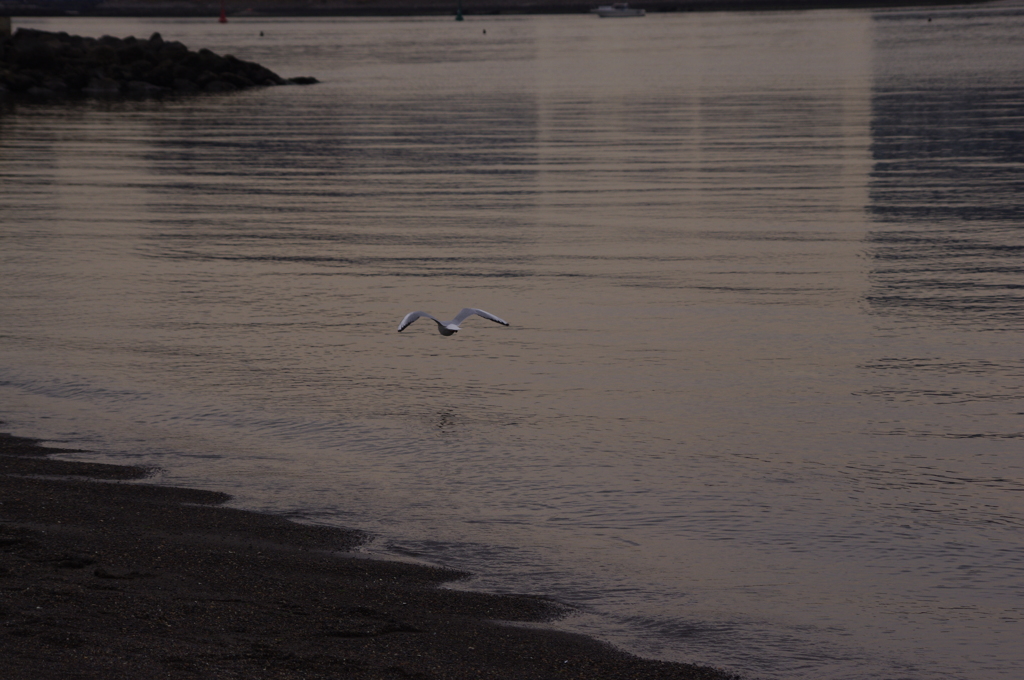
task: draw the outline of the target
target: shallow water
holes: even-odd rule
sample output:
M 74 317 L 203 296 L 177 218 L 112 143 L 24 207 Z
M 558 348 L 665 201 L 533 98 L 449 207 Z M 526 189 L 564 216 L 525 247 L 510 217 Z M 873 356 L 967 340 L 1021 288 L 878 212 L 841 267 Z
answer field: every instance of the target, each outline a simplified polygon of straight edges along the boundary
M 260 62 L 284 76 L 315 75 L 322 84 L 178 100 L 7 106 L 0 115 L 0 397 L 5 430 L 95 450 L 87 458 L 161 466 L 158 482 L 228 490 L 236 505 L 375 532 L 372 552 L 471 569 L 474 588 L 548 594 L 580 607 L 581 614 L 561 623 L 648 656 L 716 665 L 762 678 L 1012 678 L 1020 671 L 1024 589 L 1023 358 L 1022 95 L 1018 70 L 1024 12 L 1007 8 L 680 15 L 610 23 L 588 16 L 230 21 L 31 19 L 14 24 L 95 36 L 151 34 Z M 463 306 L 480 306 L 512 322 L 508 329 L 476 317 L 445 339 L 426 320 L 396 334 L 402 314 L 421 308 L 447 318 Z

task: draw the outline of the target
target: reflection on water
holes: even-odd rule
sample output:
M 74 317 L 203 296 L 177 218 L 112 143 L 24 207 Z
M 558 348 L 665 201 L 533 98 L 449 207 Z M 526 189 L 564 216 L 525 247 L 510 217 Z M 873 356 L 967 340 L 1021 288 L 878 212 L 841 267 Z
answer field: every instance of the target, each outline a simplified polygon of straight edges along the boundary
M 1002 85 L 986 86 L 964 83 L 963 89 L 950 87 L 907 90 L 903 83 L 884 84 L 875 93 L 874 154 L 876 161 L 872 185 L 872 212 L 885 227 L 871 236 L 877 266 L 872 276 L 876 291 L 868 299 L 880 314 L 913 315 L 925 323 L 958 324 L 977 330 L 1019 330 L 1024 322 L 1024 263 L 1024 233 L 1021 229 L 1024 208 L 1018 198 L 1024 189 L 1024 139 L 1020 93 Z
M 1000 11 L 960 11 L 927 23 L 921 14 L 909 13 L 881 17 L 877 41 L 882 53 L 908 51 L 916 58 L 895 69 L 891 63 L 880 65 L 873 89 L 871 214 L 878 226 L 867 238 L 873 263 L 867 300 L 873 313 L 899 324 L 892 329 L 912 328 L 937 340 L 951 327 L 968 335 L 955 337 L 958 343 L 970 342 L 971 350 L 943 348 L 941 341 L 926 345 L 910 357 L 886 357 L 868 366 L 884 383 L 867 392 L 890 403 L 915 404 L 958 405 L 963 414 L 909 429 L 899 424 L 891 431 L 912 436 L 963 439 L 1017 440 L 1024 437 L 1024 425 L 1006 407 L 1019 402 L 1024 394 L 1016 385 L 1024 367 L 1011 345 L 991 341 L 987 335 L 1019 333 L 1024 323 L 1022 207 L 1018 197 L 1022 190 L 1024 104 L 1018 80 L 1002 66 L 1013 60 L 1011 35 L 1020 18 L 1016 10 Z
M 1 313 L 0 416 L 21 434 L 44 436 L 164 468 L 159 481 L 232 490 L 237 504 L 377 532 L 375 551 L 458 566 L 479 574 L 469 587 L 546 593 L 580 606 L 582 614 L 562 623 L 651 656 L 715 664 L 765 678 L 1010 678 L 1021 661 L 1015 629 L 1021 610 L 1020 380 L 1017 209 L 1020 94 L 1012 58 L 1022 16 L 1013 10 L 947 12 L 850 12 L 653 16 L 642 22 L 594 22 L 591 17 L 284 21 L 37 20 L 38 26 L 86 34 L 161 35 L 263 63 L 285 76 L 314 75 L 323 85 L 177 100 L 16 106 L 0 115 Z M 478 319 L 447 340 L 425 325 L 394 333 L 400 317 L 416 308 L 447 315 L 464 306 L 479 306 L 511 321 L 509 329 Z
M 1021 283 L 1024 232 L 1021 228 L 1024 206 L 1018 198 L 1024 193 L 1024 130 L 1020 86 L 1012 71 L 999 68 L 1004 59 L 1016 58 L 1005 52 L 1010 45 L 1000 39 L 1017 22 L 1015 13 L 986 12 L 948 17 L 926 26 L 916 14 L 885 18 L 878 40 L 883 50 L 893 49 L 896 39 L 905 48 L 924 53 L 907 68 L 882 68 L 873 90 L 871 213 L 884 227 L 872 233 L 873 290 L 868 299 L 876 313 L 914 318 L 918 323 L 960 325 L 978 331 L 1019 331 L 1024 320 L 1024 287 Z M 935 64 L 952 60 L 959 66 L 952 72 L 934 72 Z M 948 43 L 935 41 L 935 34 L 957 40 L 955 53 Z

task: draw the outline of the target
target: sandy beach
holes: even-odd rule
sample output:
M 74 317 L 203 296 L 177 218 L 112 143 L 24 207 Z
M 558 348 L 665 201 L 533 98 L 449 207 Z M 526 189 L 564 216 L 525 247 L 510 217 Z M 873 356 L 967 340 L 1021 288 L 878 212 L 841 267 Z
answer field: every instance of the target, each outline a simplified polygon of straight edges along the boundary
M 448 678 L 652 678 L 720 680 L 730 676 L 714 669 L 638 659 L 588 638 L 537 628 L 517 627 L 500 622 L 542 622 L 568 613 L 560 604 L 533 597 L 498 596 L 441 589 L 437 586 L 461 577 L 459 572 L 362 558 L 349 552 L 363 540 L 361 532 L 300 525 L 281 518 L 222 507 L 227 494 L 125 482 L 146 477 L 142 468 L 55 460 L 48 455 L 59 452 L 27 439 L 0 433 L 0 669 L 4 678 Z

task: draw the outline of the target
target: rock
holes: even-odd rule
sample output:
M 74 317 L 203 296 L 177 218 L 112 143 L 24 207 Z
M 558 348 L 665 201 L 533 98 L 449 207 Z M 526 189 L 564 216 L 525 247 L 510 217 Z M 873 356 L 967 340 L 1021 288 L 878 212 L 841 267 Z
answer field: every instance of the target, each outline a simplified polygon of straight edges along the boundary
M 12 36 L 0 38 L 0 97 L 14 97 L 22 95 L 51 97 L 83 96 L 158 96 L 165 93 L 226 92 L 255 87 L 289 84 L 312 84 L 319 81 L 310 77 L 284 79 L 263 66 L 228 55 L 221 56 L 205 48 L 194 52 L 179 42 L 164 40 L 159 33 L 153 33 L 148 39 L 103 37 L 96 39 L 22 28 Z
M 220 93 L 234 91 L 238 89 L 236 86 L 229 82 L 222 80 L 212 80 L 207 83 L 204 88 L 204 91 L 212 93 Z
M 106 95 L 119 93 L 121 89 L 120 83 L 116 80 L 104 77 L 93 77 L 83 91 L 89 94 L 93 94 Z
M 27 90 L 27 94 L 34 97 L 52 97 L 58 95 L 55 91 L 45 87 L 37 86 L 34 85 Z
M 4 73 L 3 81 L 9 91 L 16 93 L 28 92 L 31 88 L 36 86 L 36 81 L 30 73 L 22 73 L 14 72 L 14 73 Z
M 201 89 L 196 84 L 189 80 L 182 78 L 175 78 L 173 85 L 173 89 L 178 92 L 187 93 L 197 92 Z
M 159 94 L 169 89 L 143 81 L 134 80 L 128 82 L 127 89 L 128 92 L 135 95 L 150 95 Z
M 43 83 L 43 87 L 56 93 L 64 93 L 68 88 L 67 84 L 62 78 L 51 76 L 44 79 Z
M 255 86 L 255 83 L 254 83 L 244 76 L 229 72 L 220 73 L 220 80 L 228 82 L 237 89 L 242 89 Z

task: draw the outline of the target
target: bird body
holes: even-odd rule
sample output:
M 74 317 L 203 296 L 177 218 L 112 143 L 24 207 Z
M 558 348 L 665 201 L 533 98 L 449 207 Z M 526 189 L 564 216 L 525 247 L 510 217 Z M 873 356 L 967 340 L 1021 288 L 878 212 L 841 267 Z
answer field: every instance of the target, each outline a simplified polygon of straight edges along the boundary
M 432 319 L 437 324 L 439 333 L 443 336 L 451 336 L 460 330 L 461 323 L 470 316 L 477 315 L 508 327 L 509 323 L 498 317 L 483 310 L 472 308 L 463 308 L 451 321 L 443 322 L 427 312 L 419 311 L 415 311 L 406 315 L 401 322 L 398 328 L 398 332 L 401 332 L 417 319 L 421 317 L 426 317 Z

